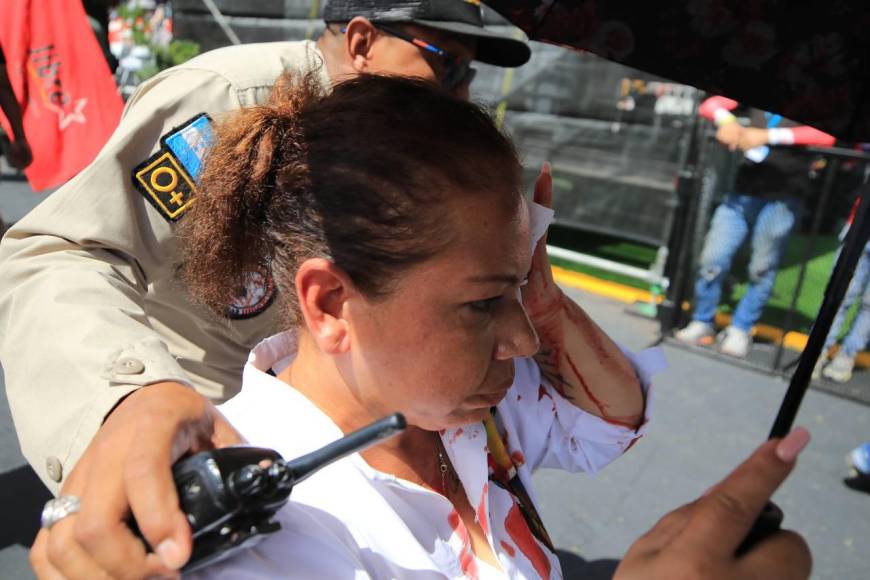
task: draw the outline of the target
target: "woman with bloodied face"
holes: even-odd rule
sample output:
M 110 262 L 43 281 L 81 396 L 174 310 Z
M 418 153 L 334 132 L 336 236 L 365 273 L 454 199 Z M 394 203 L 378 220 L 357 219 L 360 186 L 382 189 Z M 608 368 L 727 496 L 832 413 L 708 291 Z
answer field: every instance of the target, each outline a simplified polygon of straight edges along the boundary
M 185 277 L 193 295 L 220 313 L 252 271 L 271 270 L 287 330 L 263 341 L 250 355 L 241 393 L 220 408 L 251 445 L 274 448 L 287 458 L 300 456 L 395 411 L 404 414 L 409 426 L 400 436 L 323 469 L 298 486 L 278 518 L 284 529 L 253 549 L 201 573 L 225 577 L 376 578 L 476 577 L 547 578 L 561 576 L 557 555 L 536 510 L 530 475 L 541 466 L 593 473 L 624 453 L 644 431 L 650 360 L 625 354 L 552 281 L 542 236 L 551 216 L 549 167 L 543 167 L 533 203 L 522 196 L 520 164 L 512 144 L 478 106 L 451 98 L 422 82 L 365 75 L 338 85 L 327 95 L 319 94 L 306 79 L 284 79 L 268 105 L 239 111 L 217 125 L 215 143 L 207 157 L 197 201 L 183 228 L 187 249 Z

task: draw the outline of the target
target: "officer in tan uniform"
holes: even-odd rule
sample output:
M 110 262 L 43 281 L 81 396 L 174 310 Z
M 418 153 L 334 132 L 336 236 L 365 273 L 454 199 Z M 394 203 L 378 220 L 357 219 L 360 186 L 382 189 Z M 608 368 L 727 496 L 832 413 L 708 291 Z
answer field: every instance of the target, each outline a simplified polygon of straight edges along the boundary
M 92 164 L 12 228 L 0 247 L 0 352 L 10 405 L 24 454 L 45 483 L 65 497 L 49 503 L 31 559 L 42 577 L 138 576 L 178 568 L 190 554 L 189 530 L 178 506 L 168 466 L 182 453 L 208 445 L 238 442 L 208 401 L 221 401 L 237 393 L 247 352 L 261 339 L 275 331 L 274 290 L 266 265 L 254 272 L 222 319 L 192 303 L 177 276 L 180 244 L 174 229 L 196 198 L 196 181 L 202 156 L 209 143 L 211 123 L 223 113 L 266 101 L 276 79 L 286 70 L 315 73 L 322 84 L 360 73 L 390 73 L 427 78 L 466 98 L 474 59 L 501 66 L 520 66 L 531 56 L 526 42 L 484 29 L 478 0 L 334 0 L 325 7 L 326 32 L 315 42 L 284 42 L 230 47 L 209 52 L 144 83 L 130 100 L 117 130 Z M 150 556 L 122 524 L 130 510 L 158 556 Z

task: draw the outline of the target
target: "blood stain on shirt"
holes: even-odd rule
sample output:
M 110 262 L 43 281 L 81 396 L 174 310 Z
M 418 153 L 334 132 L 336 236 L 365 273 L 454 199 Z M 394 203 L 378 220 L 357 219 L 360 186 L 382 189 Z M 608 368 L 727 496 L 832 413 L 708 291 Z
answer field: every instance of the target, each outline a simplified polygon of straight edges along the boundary
M 459 538 L 462 544 L 459 556 L 460 566 L 463 573 L 467 578 L 474 580 L 478 579 L 478 570 L 476 561 L 472 551 L 469 533 L 465 525 L 462 521 L 457 511 L 453 509 L 448 516 L 448 522 L 451 527 Z
M 464 532 L 464 526 L 461 521 L 460 517 L 457 510 L 453 509 L 448 515 L 448 522 L 452 529 L 461 537 L 462 533 L 460 530 L 461 528 Z
M 460 427 L 452 434 L 449 440 L 449 444 L 454 444 L 460 436 L 464 433 L 464 428 Z
M 551 398 L 552 400 L 552 397 L 547 391 L 544 385 L 542 383 L 539 387 L 538 397 L 538 401 L 542 400 L 545 396 Z
M 571 435 L 568 440 L 568 444 L 572 453 L 576 454 L 579 450 L 579 446 L 577 441 L 575 437 Z
M 505 520 L 505 529 L 518 548 L 531 563 L 541 578 L 550 578 L 550 565 L 549 559 L 540 546 L 535 540 L 527 523 L 520 510 L 519 506 L 515 502 L 508 514 Z
M 626 447 L 623 452 L 623 454 L 627 452 L 629 450 L 640 440 L 642 436 L 638 436 L 638 437 L 630 441 L 628 445 Z
M 487 504 L 488 490 L 488 483 L 485 483 L 483 487 L 476 515 L 479 524 L 484 534 L 489 535 L 489 530 L 488 513 L 486 508 Z
M 514 547 L 502 540 L 500 544 L 504 551 L 512 558 L 514 557 L 516 552 Z
M 477 563 L 471 551 L 470 546 L 464 548 L 460 556 L 460 566 L 462 571 L 466 578 L 473 580 L 477 580 L 478 576 L 478 572 Z

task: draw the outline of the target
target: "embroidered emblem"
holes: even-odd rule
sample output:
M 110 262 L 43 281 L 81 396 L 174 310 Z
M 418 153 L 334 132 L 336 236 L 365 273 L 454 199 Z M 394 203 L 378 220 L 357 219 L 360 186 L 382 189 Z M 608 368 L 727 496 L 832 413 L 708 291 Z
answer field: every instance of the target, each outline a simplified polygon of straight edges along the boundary
M 201 170 L 203 157 L 212 141 L 211 121 L 207 114 L 203 113 L 196 116 L 184 124 L 161 137 L 159 150 L 148 159 L 133 170 L 132 180 L 134 185 L 165 219 L 173 222 L 178 220 L 194 201 L 196 193 L 196 182 Z
M 254 317 L 265 311 L 272 302 L 275 295 L 275 289 L 274 282 L 268 267 L 264 266 L 257 271 L 247 273 L 244 286 L 237 298 L 227 307 L 226 316 L 231 319 L 241 320 Z

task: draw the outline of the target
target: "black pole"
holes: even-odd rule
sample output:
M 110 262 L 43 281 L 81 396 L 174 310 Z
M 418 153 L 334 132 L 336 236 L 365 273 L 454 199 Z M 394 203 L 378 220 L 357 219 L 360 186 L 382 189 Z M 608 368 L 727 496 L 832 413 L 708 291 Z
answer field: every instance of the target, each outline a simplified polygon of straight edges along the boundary
M 791 379 L 790 384 L 772 428 L 769 437 L 774 438 L 784 437 L 791 429 L 804 395 L 809 385 L 813 369 L 820 354 L 834 318 L 847 290 L 858 261 L 870 236 L 870 182 L 866 177 L 861 189 L 861 200 L 857 208 L 853 222 L 844 242 L 843 247 L 825 291 L 824 298 L 807 344 L 800 357 L 798 365 Z
M 818 203 L 816 207 L 808 237 L 800 262 L 801 266 L 797 283 L 792 296 L 790 305 L 783 322 L 781 335 L 770 371 L 779 371 L 785 347 L 785 335 L 790 332 L 799 297 L 802 291 L 810 258 L 815 248 L 816 239 L 821 226 L 822 219 L 828 206 L 835 179 L 840 170 L 841 161 L 838 157 L 831 160 L 826 170 Z
M 698 91 L 693 108 L 693 115 L 684 157 L 679 171 L 676 190 L 677 194 L 677 206 L 668 246 L 668 262 L 665 269 L 665 274 L 669 281 L 669 287 L 665 301 L 658 307 L 660 325 L 658 342 L 660 341 L 681 323 L 682 305 L 687 294 L 686 281 L 693 269 L 691 264 L 686 264 L 691 254 L 691 228 L 692 212 L 700 178 L 700 166 L 701 148 L 706 127 L 697 113 L 702 93 Z

